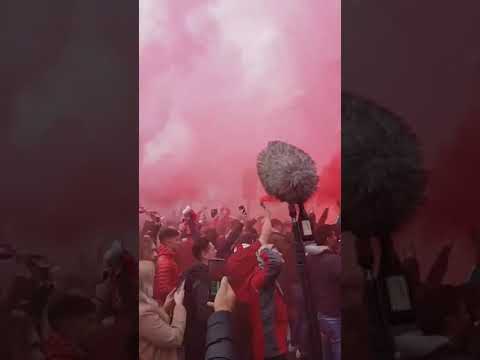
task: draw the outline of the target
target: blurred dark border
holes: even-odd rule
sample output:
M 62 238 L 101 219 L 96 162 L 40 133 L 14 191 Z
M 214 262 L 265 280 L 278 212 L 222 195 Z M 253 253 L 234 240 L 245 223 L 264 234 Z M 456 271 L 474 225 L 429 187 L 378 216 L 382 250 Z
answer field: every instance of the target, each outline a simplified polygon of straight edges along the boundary
M 104 252 L 117 240 L 133 257 L 137 257 L 138 209 L 138 2 L 125 0 L 109 1 L 55 0 L 36 2 L 21 0 L 5 0 L 0 6 L 0 207 L 0 243 L 9 245 L 19 254 L 43 255 L 52 266 L 57 266 L 56 279 L 61 286 L 68 286 L 94 296 L 96 282 L 101 281 Z M 0 260 L 0 298 L 4 299 L 16 271 L 15 260 Z
M 478 225 L 478 202 L 480 198 L 478 163 L 480 159 L 477 145 L 480 128 L 478 121 L 480 117 L 480 49 L 477 42 L 480 37 L 480 24 L 477 19 L 480 9 L 479 1 L 470 0 L 455 3 L 430 0 L 420 1 L 342 0 L 342 90 L 368 99 L 400 116 L 418 137 L 428 174 L 426 201 L 409 223 L 394 235 L 396 249 L 401 256 L 415 256 L 419 263 L 421 277 L 425 279 L 438 255 L 447 243 L 453 243 L 445 275 L 441 280 L 442 285 L 461 285 L 466 282 L 475 263 L 475 240 L 472 244 L 471 230 Z M 353 250 L 349 248 L 353 241 L 347 234 L 343 242 L 345 249 L 342 253 L 345 285 L 344 292 L 343 350 L 345 358 L 370 358 L 362 349 L 366 346 L 366 319 L 360 307 L 362 279 Z M 348 167 L 342 166 L 342 179 L 350 177 Z

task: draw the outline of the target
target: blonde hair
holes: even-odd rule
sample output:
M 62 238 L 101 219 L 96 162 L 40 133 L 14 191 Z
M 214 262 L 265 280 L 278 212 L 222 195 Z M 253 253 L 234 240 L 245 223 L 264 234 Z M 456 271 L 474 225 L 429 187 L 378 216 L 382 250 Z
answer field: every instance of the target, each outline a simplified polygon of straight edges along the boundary
M 155 269 L 153 261 L 144 260 L 140 260 L 139 263 L 139 301 L 147 300 L 144 297 L 151 298 L 154 278 L 154 273 Z

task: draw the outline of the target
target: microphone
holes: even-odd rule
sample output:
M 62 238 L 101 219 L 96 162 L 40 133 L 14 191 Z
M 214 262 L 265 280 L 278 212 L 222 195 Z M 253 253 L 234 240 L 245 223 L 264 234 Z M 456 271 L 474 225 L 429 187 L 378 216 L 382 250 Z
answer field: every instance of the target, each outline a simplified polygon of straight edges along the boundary
M 292 145 L 279 141 L 272 141 L 259 154 L 257 160 L 257 173 L 267 194 L 289 204 L 289 213 L 293 223 L 292 230 L 296 240 L 296 266 L 304 294 L 305 307 L 308 313 L 315 313 L 314 299 L 311 290 L 310 277 L 307 272 L 304 241 L 313 241 L 313 230 L 303 204 L 314 194 L 317 189 L 319 178 L 317 174 L 316 164 L 310 156 L 302 150 Z M 310 354 L 311 358 L 321 358 L 321 352 L 317 341 L 320 336 L 317 322 L 313 321 L 309 324 Z M 298 218 L 296 205 L 298 205 Z
M 391 329 L 392 326 L 415 323 L 415 312 L 406 276 L 395 255 L 391 234 L 409 219 L 423 199 L 426 183 L 426 177 L 419 145 L 416 135 L 400 117 L 386 109 L 368 100 L 346 93 L 342 93 L 342 217 L 341 222 L 342 231 L 350 231 L 359 238 L 356 242 L 358 261 L 366 274 L 366 296 L 370 318 L 371 344 L 373 353 L 380 359 L 394 359 L 397 352 Z M 381 252 L 378 274 L 373 276 L 374 256 L 370 240 L 373 236 L 379 240 Z
M 360 237 L 382 236 L 391 233 L 408 220 L 422 202 L 426 185 L 426 175 L 418 141 L 416 135 L 402 119 L 388 110 L 377 105 L 372 102 L 344 92 L 342 99 L 342 231 L 350 231 Z
M 259 153 L 257 160 L 257 172 L 266 193 L 282 201 L 292 204 L 303 204 L 314 194 L 317 189 L 319 178 L 317 174 L 316 164 L 310 156 L 302 150 L 294 146 L 281 141 L 273 141 L 268 143 L 268 146 Z

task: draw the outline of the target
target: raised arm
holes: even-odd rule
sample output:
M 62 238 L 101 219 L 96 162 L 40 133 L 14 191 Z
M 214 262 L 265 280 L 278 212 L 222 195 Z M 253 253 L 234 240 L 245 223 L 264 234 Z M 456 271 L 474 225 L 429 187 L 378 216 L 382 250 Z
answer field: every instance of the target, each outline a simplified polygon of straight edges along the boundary
M 271 217 L 271 213 L 266 208 L 266 215 L 264 220 L 259 238 L 259 242 L 260 242 L 262 246 L 270 244 L 269 243 L 270 239 L 273 229 L 272 231 Z

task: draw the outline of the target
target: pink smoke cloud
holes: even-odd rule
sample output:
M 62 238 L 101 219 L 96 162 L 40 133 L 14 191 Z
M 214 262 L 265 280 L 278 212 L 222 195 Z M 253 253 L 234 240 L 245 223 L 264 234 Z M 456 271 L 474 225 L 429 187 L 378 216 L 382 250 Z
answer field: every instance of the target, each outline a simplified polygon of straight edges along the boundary
M 340 151 L 340 0 L 307 0 L 299 1 L 277 0 L 207 1 L 185 0 L 141 0 L 140 5 L 140 200 L 145 205 L 159 207 L 173 207 L 179 202 L 212 201 L 234 203 L 242 198 L 243 176 L 255 168 L 257 154 L 271 140 L 279 139 L 300 147 L 309 153 L 316 161 L 320 173 Z M 330 171 L 332 178 L 340 181 L 339 166 L 338 173 Z

